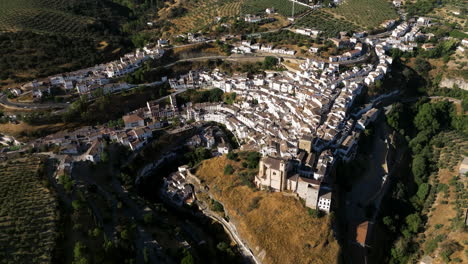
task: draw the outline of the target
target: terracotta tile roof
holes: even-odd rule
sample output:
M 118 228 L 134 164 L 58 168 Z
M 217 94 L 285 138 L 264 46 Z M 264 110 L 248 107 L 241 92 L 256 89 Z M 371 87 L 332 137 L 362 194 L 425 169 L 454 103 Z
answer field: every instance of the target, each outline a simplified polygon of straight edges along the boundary
M 356 241 L 363 246 L 366 244 L 368 232 L 369 228 L 371 223 L 368 221 L 366 221 L 358 225 L 356 232 Z

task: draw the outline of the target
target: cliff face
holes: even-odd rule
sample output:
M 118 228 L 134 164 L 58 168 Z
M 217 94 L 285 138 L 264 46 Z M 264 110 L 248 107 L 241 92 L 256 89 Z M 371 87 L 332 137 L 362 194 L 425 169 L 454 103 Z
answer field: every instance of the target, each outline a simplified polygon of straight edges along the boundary
M 240 235 L 247 243 L 256 256 L 264 263 L 276 263 L 280 264 L 287 263 L 309 263 L 328 264 L 337 262 L 339 251 L 339 245 L 332 235 L 329 217 L 315 218 L 309 215 L 306 207 L 299 201 L 289 195 L 282 193 L 274 193 L 256 190 L 252 187 L 248 187 L 240 175 L 244 175 L 255 172 L 250 169 L 243 169 L 239 162 L 235 162 L 222 157 L 218 157 L 206 161 L 197 169 L 196 174 L 209 188 L 212 196 L 223 204 L 231 223 L 235 225 Z M 223 171 L 227 164 L 231 164 L 236 171 L 232 175 L 224 175 Z
M 460 89 L 467 90 L 468 92 L 468 82 L 467 82 L 462 78 L 443 78 L 440 84 L 440 87 L 451 88 L 455 87 L 453 86 L 455 85 L 459 87 Z

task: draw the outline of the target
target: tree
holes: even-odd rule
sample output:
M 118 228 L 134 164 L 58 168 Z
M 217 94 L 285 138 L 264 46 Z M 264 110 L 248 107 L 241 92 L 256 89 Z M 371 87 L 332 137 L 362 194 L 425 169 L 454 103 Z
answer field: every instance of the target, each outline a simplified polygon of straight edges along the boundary
M 93 237 L 98 237 L 99 235 L 100 237 L 101 231 L 100 229 L 96 227 L 97 228 L 95 228 L 90 232 Z
M 221 251 L 226 251 L 229 247 L 229 245 L 228 244 L 224 242 L 221 242 L 217 244 L 217 249 Z
M 427 103 L 422 105 L 414 119 L 414 123 L 416 127 L 419 131 L 427 130 L 428 131 L 432 134 L 436 133 L 439 129 L 440 128 L 440 124 L 436 118 L 437 114 L 436 109 L 429 103 Z
M 58 182 L 63 185 L 65 190 L 67 193 L 71 192 L 72 189 L 74 184 L 74 181 L 71 180 L 70 177 L 64 174 L 63 174 L 59 176 Z
M 422 221 L 420 217 L 417 213 L 413 213 L 413 214 L 407 216 L 406 219 L 405 219 L 408 226 L 408 230 L 413 233 L 417 233 L 421 225 Z
M 88 261 L 84 255 L 84 251 L 86 250 L 85 244 L 84 246 L 81 242 L 76 242 L 74 248 L 74 257 L 73 264 L 87 264 L 88 262 Z
M 399 120 L 400 118 L 400 112 L 394 109 L 386 116 L 387 118 L 387 123 L 394 129 L 398 131 L 400 126 Z
M 321 218 L 323 216 L 323 212 L 317 209 L 313 209 L 309 208 L 308 210 L 308 214 L 314 218 Z
M 391 263 L 407 263 L 408 261 L 409 256 L 408 252 L 409 240 L 405 238 L 400 238 L 395 242 L 394 246 L 391 250 L 391 252 L 392 258 L 396 260 L 396 261 Z
M 236 93 L 227 93 L 225 94 L 224 95 L 224 102 L 228 104 L 233 104 L 236 98 Z
M 382 220 L 383 223 L 390 231 L 395 232 L 396 228 L 395 228 L 393 219 L 389 216 L 385 216 Z
M 429 191 L 429 186 L 430 188 L 429 184 L 426 183 L 422 183 L 419 187 L 417 193 L 418 198 L 422 201 L 425 199 Z
M 229 245 L 225 242 L 221 242 L 217 244 L 217 249 L 222 252 L 227 254 L 227 255 L 231 257 L 235 256 L 234 252 L 232 250 Z
M 143 217 L 144 222 L 147 224 L 151 224 L 153 221 L 153 214 L 151 213 L 146 213 Z
M 129 233 L 127 229 L 124 230 L 120 232 L 120 237 L 124 240 L 128 240 L 129 238 Z
M 190 165 L 194 165 L 202 161 L 211 157 L 211 153 L 208 149 L 201 147 L 200 147 L 195 150 L 196 151 L 189 152 L 184 155 L 187 160 L 188 160 Z
M 149 255 L 148 248 L 146 247 L 144 247 L 143 252 L 144 259 L 144 263 L 149 263 Z
M 412 149 L 413 153 L 419 153 L 423 148 L 429 141 L 431 136 L 431 132 L 428 130 L 424 130 L 417 134 L 417 136 L 410 141 L 410 144 L 409 144 Z
M 246 159 L 248 164 L 248 168 L 253 168 L 251 169 L 258 168 L 258 164 L 260 160 L 261 156 L 261 154 L 257 152 L 249 152 L 247 155 Z
M 211 200 L 212 210 L 216 212 L 224 212 L 224 208 L 222 204 L 219 202 L 215 200 Z
M 418 154 L 413 158 L 412 167 L 412 172 L 415 178 L 421 179 L 425 178 L 427 167 L 426 162 L 427 164 L 426 158 L 422 155 Z
M 208 99 L 209 102 L 218 102 L 222 100 L 223 96 L 223 91 L 220 89 L 216 89 L 218 88 L 209 90 L 209 94 Z
M 234 161 L 237 161 L 238 157 L 238 154 L 234 152 L 230 152 L 227 154 L 227 158 Z
M 72 201 L 72 206 L 74 210 L 79 210 L 84 207 L 84 203 L 79 199 Z
M 266 56 L 263 63 L 263 67 L 266 69 L 273 69 L 278 63 L 278 59 L 274 57 L 270 56 Z
M 427 74 L 432 68 L 431 64 L 427 61 L 421 58 L 417 58 L 415 61 L 415 67 L 416 71 L 421 72 L 419 73 Z
M 107 150 L 105 150 L 101 152 L 100 157 L 101 162 L 104 162 L 105 163 L 109 161 L 109 152 L 108 154 Z
M 184 249 L 183 253 L 184 255 L 184 256 L 181 261 L 180 264 L 194 264 L 195 262 L 195 261 L 191 253 L 188 251 Z

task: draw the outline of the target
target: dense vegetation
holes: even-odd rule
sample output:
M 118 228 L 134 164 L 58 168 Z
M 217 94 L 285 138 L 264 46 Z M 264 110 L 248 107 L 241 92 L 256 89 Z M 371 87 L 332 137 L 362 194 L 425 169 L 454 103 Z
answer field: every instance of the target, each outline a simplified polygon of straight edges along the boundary
M 405 8 L 409 16 L 414 16 L 418 15 L 423 16 L 427 14 L 432 11 L 435 7 L 438 7 L 441 1 L 435 0 L 416 0 L 418 1 L 410 2 L 406 4 Z
M 81 37 L 77 38 L 61 35 L 40 34 L 22 31 L 15 33 L 6 33 L 0 34 L 0 81 L 10 79 L 18 82 L 37 77 L 47 76 L 55 73 L 68 71 L 97 64 L 108 60 L 117 58 L 120 54 L 111 51 L 125 43 L 122 38 L 116 37 L 109 37 L 106 48 L 99 48 L 95 38 L 89 37 Z
M 178 95 L 177 96 L 177 102 L 180 104 L 184 104 L 188 102 L 196 103 L 213 102 L 219 102 L 223 100 L 223 91 L 217 88 L 214 89 L 201 91 L 193 90 L 188 90 L 185 92 Z
M 58 235 L 56 222 L 58 217 L 57 208 L 57 201 L 54 194 L 48 189 L 47 180 L 43 178 L 42 159 L 38 157 L 28 157 L 9 161 L 5 163 L 0 163 L 0 263 L 49 263 L 52 259 L 52 252 L 55 246 L 55 241 Z
M 69 107 L 68 111 L 61 116 L 62 120 L 67 123 L 80 121 L 84 124 L 94 125 L 107 123 L 108 121 L 120 119 L 124 114 L 141 107 L 149 100 L 155 100 L 167 94 L 168 89 L 168 85 L 161 85 L 163 86 L 145 87 L 139 87 L 127 92 L 120 94 L 108 95 L 100 97 L 94 101 L 90 102 L 86 100 L 82 99 L 76 101 Z
M 444 131 L 455 130 L 466 138 L 467 124 L 467 115 L 456 116 L 453 105 L 449 101 L 431 102 L 422 100 L 413 106 L 397 104 L 387 118 L 388 124 L 408 140 L 412 155 L 411 172 L 409 177 L 400 177 L 390 196 L 386 200 L 387 205 L 382 213 L 382 223 L 396 240 L 391 250 L 390 263 L 406 263 L 410 260 L 418 257 L 417 252 L 418 245 L 415 237 L 422 229 L 426 220 L 426 215 L 434 200 L 437 188 L 429 184 L 429 175 L 437 171 L 438 155 L 435 155 L 436 147 L 444 146 L 438 134 Z
M 147 62 L 141 67 L 134 72 L 125 76 L 124 78 L 126 82 L 133 84 L 151 83 L 161 81 L 163 77 L 169 77 L 172 73 L 171 69 L 166 68 L 161 66 L 161 62 L 157 62 L 153 60 Z

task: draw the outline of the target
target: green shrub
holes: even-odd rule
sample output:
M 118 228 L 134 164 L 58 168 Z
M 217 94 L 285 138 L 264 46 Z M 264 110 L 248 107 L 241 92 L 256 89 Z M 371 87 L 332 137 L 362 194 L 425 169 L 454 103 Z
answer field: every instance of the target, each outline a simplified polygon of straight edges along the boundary
M 234 172 L 235 171 L 233 167 L 231 167 L 233 166 L 229 164 L 225 166 L 224 171 L 224 175 L 232 175 Z
M 230 152 L 227 154 L 227 158 L 231 160 L 236 161 L 238 160 L 238 154 L 234 152 Z
M 255 197 L 251 202 L 249 205 L 248 210 L 249 211 L 251 211 L 258 208 L 259 206 L 260 200 L 261 202 L 262 197 Z
M 324 215 L 323 212 L 317 209 L 314 209 L 308 208 L 308 213 L 311 217 L 316 218 L 320 218 Z
M 222 204 L 221 203 L 217 201 L 212 199 L 211 202 L 211 209 L 216 212 L 224 212 L 224 208 Z

